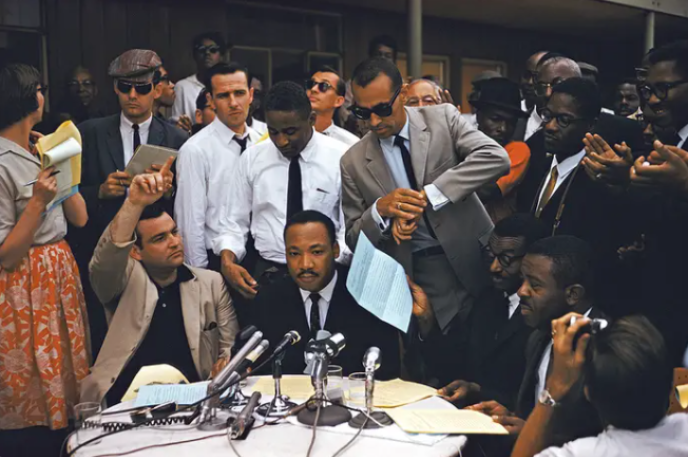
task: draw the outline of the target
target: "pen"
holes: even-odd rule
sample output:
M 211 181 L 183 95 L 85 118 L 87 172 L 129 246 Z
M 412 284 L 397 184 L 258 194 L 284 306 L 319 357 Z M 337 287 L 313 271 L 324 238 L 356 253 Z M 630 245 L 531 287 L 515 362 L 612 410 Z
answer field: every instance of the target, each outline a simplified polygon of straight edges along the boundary
M 38 180 L 39 179 L 35 179 L 27 183 L 23 185 L 25 186 L 29 186 L 35 184 Z M 60 173 L 60 170 L 55 170 L 57 171 L 53 171 L 50 175 L 50 177 L 54 176 Z

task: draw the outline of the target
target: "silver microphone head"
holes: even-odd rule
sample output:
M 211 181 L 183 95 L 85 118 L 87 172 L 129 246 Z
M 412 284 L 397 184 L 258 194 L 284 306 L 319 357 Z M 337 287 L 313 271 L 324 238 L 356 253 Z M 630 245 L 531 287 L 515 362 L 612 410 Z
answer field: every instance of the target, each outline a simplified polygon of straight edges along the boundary
M 316 336 L 315 340 L 317 341 L 324 340 L 330 337 L 331 335 L 331 333 L 329 331 L 325 330 L 318 330 L 316 334 Z
M 346 346 L 346 340 L 343 334 L 339 333 L 336 333 L 329 338 L 332 344 L 331 346 L 328 346 L 328 355 L 332 358 L 337 356 Z
M 371 370 L 375 371 L 380 368 L 381 362 L 381 350 L 377 347 L 370 347 L 366 352 L 363 359 L 363 365 L 366 370 Z
M 297 331 L 293 330 L 287 333 L 291 338 L 291 344 L 294 345 L 301 341 L 301 337 L 300 335 Z

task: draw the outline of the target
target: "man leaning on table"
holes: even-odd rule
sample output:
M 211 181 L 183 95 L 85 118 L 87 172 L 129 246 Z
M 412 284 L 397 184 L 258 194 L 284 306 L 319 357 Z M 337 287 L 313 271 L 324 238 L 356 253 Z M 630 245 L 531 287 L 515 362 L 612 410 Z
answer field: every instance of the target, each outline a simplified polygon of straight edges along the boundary
M 110 405 L 119 402 L 140 369 L 145 366 L 160 364 L 172 365 L 184 374 L 191 383 L 206 379 L 212 371 L 218 370 L 227 360 L 238 329 L 237 319 L 221 274 L 185 265 L 182 241 L 174 221 L 157 202 L 172 185 L 171 157 L 159 173 L 135 176 L 129 194 L 113 221 L 101 236 L 90 264 L 90 279 L 98 298 L 104 305 L 110 327 L 96 362 L 82 385 L 81 401 L 102 401 L 105 396 Z

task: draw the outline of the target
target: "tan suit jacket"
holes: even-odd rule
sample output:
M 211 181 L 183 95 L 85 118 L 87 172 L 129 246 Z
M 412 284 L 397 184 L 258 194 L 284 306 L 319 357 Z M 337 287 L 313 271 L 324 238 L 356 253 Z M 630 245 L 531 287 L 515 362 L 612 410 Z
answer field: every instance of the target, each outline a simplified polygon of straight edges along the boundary
M 108 226 L 99 241 L 89 266 L 91 284 L 100 301 L 104 306 L 109 329 L 95 364 L 83 382 L 81 390 L 81 401 L 101 401 L 144 339 L 149 327 L 158 299 L 158 291 L 142 264 L 128 255 L 136 239 L 125 243 L 114 243 Z M 215 272 L 188 266 L 195 278 L 180 284 L 180 291 L 185 330 L 194 364 L 201 379 L 207 379 L 214 364 L 220 356 L 225 357 L 229 355 L 239 328 L 235 312 L 227 289 L 221 275 Z
M 453 105 L 443 104 L 438 106 L 406 109 L 409 124 L 410 150 L 415 176 L 420 187 L 433 183 L 451 202 L 435 212 L 429 204 L 426 210 L 428 219 L 458 278 L 471 295 L 476 296 L 490 281 L 481 259 L 481 245 L 487 244 L 493 225 L 489 216 L 474 192 L 483 185 L 495 181 L 510 171 L 509 156 L 500 145 L 468 124 Z M 362 140 L 351 147 L 341 160 L 343 210 L 346 223 L 346 239 L 349 247 L 354 250 L 360 231 L 364 232 L 374 245 L 400 262 L 410 276 L 413 272 L 411 243 L 406 241 L 397 246 L 389 232 L 382 232 L 372 216 L 371 209 L 376 200 L 395 190 L 396 186 L 377 137 L 370 131 Z

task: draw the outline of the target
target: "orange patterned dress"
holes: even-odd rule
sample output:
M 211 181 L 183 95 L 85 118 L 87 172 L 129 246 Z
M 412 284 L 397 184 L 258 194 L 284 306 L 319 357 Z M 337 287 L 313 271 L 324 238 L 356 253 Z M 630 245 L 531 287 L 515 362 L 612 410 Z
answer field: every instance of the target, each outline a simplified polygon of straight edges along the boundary
M 47 426 L 54 430 L 66 427 L 74 405 L 78 401 L 80 381 L 89 373 L 90 344 L 85 302 L 77 266 L 68 244 L 62 240 L 55 243 L 32 247 L 20 264 L 10 271 L 0 268 L 0 430 L 16 429 L 34 426 Z

